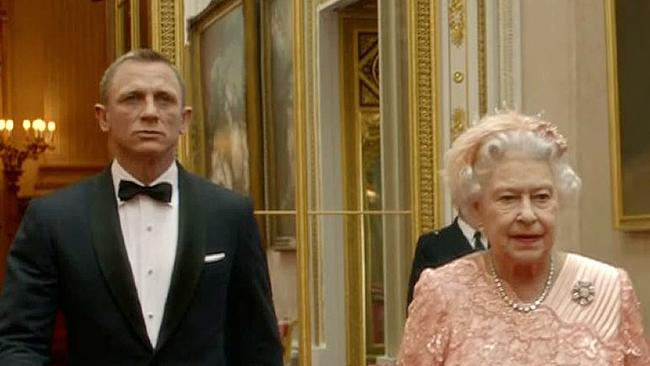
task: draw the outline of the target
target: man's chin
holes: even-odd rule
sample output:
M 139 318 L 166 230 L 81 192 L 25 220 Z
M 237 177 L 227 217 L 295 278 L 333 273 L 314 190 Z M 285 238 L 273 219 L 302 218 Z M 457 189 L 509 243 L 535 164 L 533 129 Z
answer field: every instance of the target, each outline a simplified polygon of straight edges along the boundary
M 129 149 L 124 150 L 125 155 L 130 156 L 134 158 L 141 159 L 164 159 L 174 154 L 175 148 L 173 147 L 163 146 L 159 144 L 154 144 L 148 143 L 146 144 L 140 144 Z

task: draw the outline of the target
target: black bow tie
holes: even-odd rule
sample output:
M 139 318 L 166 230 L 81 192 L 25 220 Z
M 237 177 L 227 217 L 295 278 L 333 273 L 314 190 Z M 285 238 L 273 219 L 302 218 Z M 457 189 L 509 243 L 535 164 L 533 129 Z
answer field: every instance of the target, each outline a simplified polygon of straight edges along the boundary
M 127 201 L 139 194 L 144 194 L 158 201 L 169 203 L 171 201 L 172 191 L 172 187 L 170 183 L 162 182 L 164 183 L 159 183 L 153 186 L 143 186 L 131 181 L 121 180 L 119 184 L 118 197 L 123 201 Z

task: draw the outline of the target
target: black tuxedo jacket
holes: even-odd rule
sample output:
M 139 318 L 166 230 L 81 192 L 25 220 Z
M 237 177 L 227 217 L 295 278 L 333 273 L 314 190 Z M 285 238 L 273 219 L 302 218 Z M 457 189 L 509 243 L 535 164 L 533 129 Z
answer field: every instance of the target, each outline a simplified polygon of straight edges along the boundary
M 266 258 L 262 249 L 250 202 L 234 193 L 188 173 L 179 166 L 179 229 L 176 259 L 157 345 L 153 349 L 149 341 L 122 236 L 110 169 L 95 177 L 49 196 L 31 201 L 7 259 L 7 271 L 0 301 L 0 365 L 47 365 L 55 315 L 58 307 L 64 312 L 69 340 L 69 361 L 74 365 L 281 365 L 282 352 L 272 300 Z M 224 252 L 225 257 L 218 262 L 204 263 L 205 255 Z
M 409 305 L 413 298 L 414 288 L 419 278 L 422 271 L 426 268 L 436 268 L 474 251 L 474 249 L 463 234 L 458 223 L 458 217 L 453 222 L 453 223 L 439 230 L 424 234 L 419 238 L 413 262 L 409 283 L 407 302 Z

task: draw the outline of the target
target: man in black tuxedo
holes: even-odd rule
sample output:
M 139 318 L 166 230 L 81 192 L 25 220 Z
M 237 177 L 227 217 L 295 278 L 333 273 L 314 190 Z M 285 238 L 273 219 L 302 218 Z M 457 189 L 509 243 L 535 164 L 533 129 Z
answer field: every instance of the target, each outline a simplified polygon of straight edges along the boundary
M 485 249 L 486 245 L 484 238 L 482 238 L 477 228 L 478 227 L 471 215 L 470 208 L 465 210 L 461 210 L 461 214 L 455 218 L 451 224 L 439 230 L 421 235 L 419 239 L 413 261 L 412 269 L 409 281 L 407 300 L 407 304 L 410 304 L 413 299 L 415 285 L 419 278 L 422 271 L 427 268 L 436 268 L 472 252 Z
M 7 259 L 7 271 L 0 301 L 0 365 L 47 365 L 56 309 L 63 310 L 69 337 L 69 361 L 74 365 L 282 365 L 282 352 L 272 300 L 266 258 L 262 248 L 250 201 L 234 193 L 186 172 L 175 160 L 178 137 L 187 130 L 192 110 L 185 106 L 183 82 L 174 66 L 159 53 L 149 50 L 137 50 L 119 58 L 108 68 L 100 85 L 100 103 L 94 107 L 100 127 L 106 133 L 115 159 L 103 173 L 76 185 L 30 203 Z

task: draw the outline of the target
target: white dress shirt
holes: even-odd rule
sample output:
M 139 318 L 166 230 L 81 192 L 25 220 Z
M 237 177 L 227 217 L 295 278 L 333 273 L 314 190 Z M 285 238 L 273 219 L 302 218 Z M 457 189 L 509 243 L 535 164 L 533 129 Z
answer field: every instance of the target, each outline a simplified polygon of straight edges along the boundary
M 476 249 L 474 241 L 474 236 L 477 230 L 472 227 L 467 223 L 459 216 L 458 219 L 458 224 L 463 234 L 473 249 Z M 483 235 L 481 235 L 480 240 L 484 247 L 484 248 L 488 248 L 487 238 Z
M 114 159 L 111 170 L 117 203 L 121 229 L 123 238 L 148 335 L 152 346 L 156 345 L 164 311 L 174 265 L 177 245 L 179 216 L 178 171 L 176 162 L 150 185 L 154 185 L 161 182 L 169 182 L 172 186 L 172 197 L 170 203 L 159 202 L 142 193 L 127 201 L 121 201 L 118 196 L 119 184 L 120 180 L 129 180 L 139 184 L 144 185 L 123 169 L 118 162 Z

